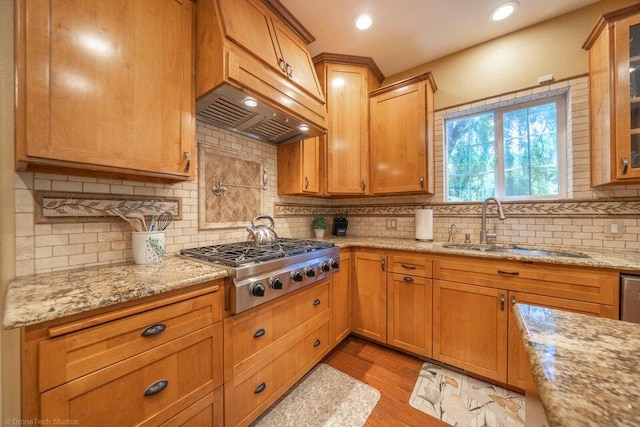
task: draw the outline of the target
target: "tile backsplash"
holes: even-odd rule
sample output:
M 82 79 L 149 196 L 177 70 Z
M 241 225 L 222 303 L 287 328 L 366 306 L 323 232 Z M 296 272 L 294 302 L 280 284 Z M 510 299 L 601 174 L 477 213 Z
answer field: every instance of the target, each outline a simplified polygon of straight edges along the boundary
M 477 242 L 480 230 L 479 204 L 443 204 L 443 120 L 446 115 L 550 91 L 565 90 L 567 94 L 568 116 L 568 200 L 556 202 L 505 204 L 506 221 L 500 222 L 491 213 L 489 223 L 490 230 L 497 223 L 498 241 L 535 244 L 640 250 L 640 211 L 634 209 L 640 200 L 640 186 L 619 186 L 602 189 L 590 189 L 589 181 L 588 77 L 580 77 L 437 112 L 435 120 L 436 142 L 435 167 L 437 193 L 433 196 L 415 196 L 339 199 L 282 197 L 277 195 L 276 147 L 198 122 L 196 137 L 198 143 L 226 153 L 237 153 L 239 158 L 259 158 L 269 175 L 267 190 L 262 193 L 263 213 L 275 216 L 277 233 L 282 237 L 311 237 L 310 220 L 313 215 L 324 214 L 330 220 L 334 210 L 350 209 L 348 235 L 414 238 L 414 218 L 411 210 L 418 206 L 431 205 L 437 211 L 434 220 L 434 241 L 446 241 L 451 224 L 456 224 L 459 231 L 455 241 L 464 241 L 464 233 L 470 233 L 473 242 Z M 34 191 L 173 197 L 182 199 L 182 218 L 173 222 L 166 231 L 166 249 L 168 254 L 175 254 L 182 248 L 245 240 L 248 234 L 243 227 L 199 229 L 198 204 L 199 180 L 175 184 L 160 184 L 29 173 L 16 173 L 15 188 L 16 218 L 16 272 L 18 276 L 132 260 L 130 227 L 123 221 L 36 224 L 34 218 L 35 210 Z M 625 229 L 621 238 L 605 237 L 606 220 L 618 219 Z M 386 229 L 386 219 L 396 219 L 395 230 Z

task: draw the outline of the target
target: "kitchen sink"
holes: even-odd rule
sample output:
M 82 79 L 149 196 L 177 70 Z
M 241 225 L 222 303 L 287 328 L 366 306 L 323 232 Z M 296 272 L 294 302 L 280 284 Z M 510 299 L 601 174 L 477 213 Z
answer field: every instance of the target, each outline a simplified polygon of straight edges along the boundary
M 549 257 L 591 258 L 585 254 L 579 252 L 575 252 L 560 250 L 536 248 L 526 248 L 515 245 L 487 245 L 465 244 L 454 244 L 444 244 L 442 248 L 484 252 L 501 253 L 526 256 Z

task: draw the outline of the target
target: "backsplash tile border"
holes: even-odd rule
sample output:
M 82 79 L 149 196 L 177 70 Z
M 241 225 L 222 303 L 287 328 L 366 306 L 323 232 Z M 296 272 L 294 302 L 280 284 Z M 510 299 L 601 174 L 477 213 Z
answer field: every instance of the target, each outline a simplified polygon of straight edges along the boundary
M 640 198 L 612 198 L 610 199 L 596 199 L 522 202 L 502 202 L 506 216 L 513 217 L 598 218 L 615 216 L 620 217 L 640 217 Z M 481 203 L 446 203 L 422 205 L 418 204 L 390 204 L 346 205 L 334 205 L 330 207 L 287 203 L 276 203 L 274 209 L 276 217 L 309 216 L 318 215 L 331 216 L 340 211 L 347 211 L 349 216 L 413 216 L 416 209 L 423 207 L 434 210 L 434 216 L 451 217 L 477 217 L 481 215 Z M 495 205 L 491 204 L 488 208 L 489 213 L 494 214 L 496 210 Z
M 155 215 L 164 211 L 170 212 L 176 220 L 182 219 L 182 198 L 172 197 L 112 194 L 37 191 L 32 192 L 35 206 L 34 215 L 35 224 L 71 223 L 80 221 L 87 222 L 100 222 L 112 220 L 123 221 L 112 211 L 116 210 L 123 214 L 132 211 L 137 211 L 146 216 Z

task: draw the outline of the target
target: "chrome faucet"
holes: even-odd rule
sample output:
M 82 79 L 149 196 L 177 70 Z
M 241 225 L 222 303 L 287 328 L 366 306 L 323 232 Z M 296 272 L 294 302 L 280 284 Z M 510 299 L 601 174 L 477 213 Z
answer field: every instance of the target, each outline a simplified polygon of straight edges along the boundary
M 498 214 L 498 218 L 501 220 L 505 220 L 506 218 L 500 201 L 493 197 L 489 197 L 483 202 L 482 209 L 482 216 L 480 238 L 480 243 L 484 244 L 488 243 L 488 239 L 494 239 L 497 237 L 496 233 L 487 233 L 486 216 L 486 211 L 489 201 L 493 200 L 497 204 Z

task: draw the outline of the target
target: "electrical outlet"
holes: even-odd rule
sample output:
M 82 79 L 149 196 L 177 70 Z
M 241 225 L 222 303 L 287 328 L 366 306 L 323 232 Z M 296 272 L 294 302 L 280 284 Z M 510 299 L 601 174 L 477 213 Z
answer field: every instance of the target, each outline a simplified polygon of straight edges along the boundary
M 623 236 L 624 232 L 624 225 L 621 220 L 616 220 L 610 219 L 605 221 L 605 236 L 609 238 L 619 238 Z
M 389 230 L 396 230 L 397 228 L 397 219 L 393 218 L 390 218 L 386 219 L 386 229 Z

